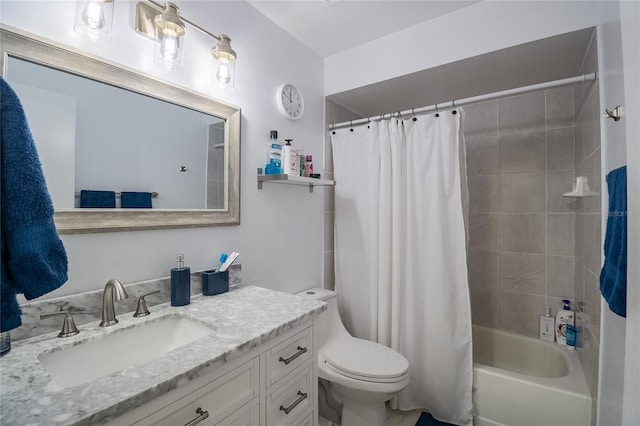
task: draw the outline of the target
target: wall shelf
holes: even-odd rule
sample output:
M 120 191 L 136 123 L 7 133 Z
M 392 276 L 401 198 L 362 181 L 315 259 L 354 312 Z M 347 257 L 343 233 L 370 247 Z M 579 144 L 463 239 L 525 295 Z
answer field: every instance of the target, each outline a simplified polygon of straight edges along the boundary
M 285 175 L 287 174 L 267 175 L 261 174 L 262 169 L 258 169 L 257 182 L 257 186 L 260 191 L 263 187 L 263 183 L 275 183 L 308 186 L 309 192 L 313 192 L 313 188 L 316 186 L 335 186 L 335 180 L 330 180 L 295 176 Z

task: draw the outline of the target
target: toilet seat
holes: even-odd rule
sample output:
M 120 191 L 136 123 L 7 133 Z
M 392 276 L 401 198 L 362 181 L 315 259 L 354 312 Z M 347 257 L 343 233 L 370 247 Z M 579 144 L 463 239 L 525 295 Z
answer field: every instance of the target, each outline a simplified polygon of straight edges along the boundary
M 357 338 L 345 338 L 327 346 L 324 350 L 324 360 L 326 367 L 338 374 L 358 380 L 381 383 L 392 383 L 401 381 L 406 378 L 408 370 L 408 362 L 405 357 L 393 350 L 381 344 Z

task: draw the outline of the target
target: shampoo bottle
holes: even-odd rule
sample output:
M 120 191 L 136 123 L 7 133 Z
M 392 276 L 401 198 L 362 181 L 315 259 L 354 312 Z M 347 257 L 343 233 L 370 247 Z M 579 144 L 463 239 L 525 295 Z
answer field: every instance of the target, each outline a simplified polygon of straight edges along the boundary
M 283 158 L 282 165 L 283 173 L 287 175 L 291 175 L 296 176 L 299 174 L 298 163 L 298 155 L 295 150 L 293 150 L 291 145 L 292 139 L 285 139 L 286 143 L 283 147 Z
M 567 345 L 566 336 L 567 338 L 567 325 L 574 325 L 574 313 L 570 307 L 570 301 L 566 299 L 563 300 L 564 305 L 562 310 L 558 312 L 556 320 L 556 340 L 559 344 L 563 345 Z
M 171 306 L 184 306 L 190 304 L 190 268 L 184 266 L 184 254 L 177 254 L 178 267 L 177 267 L 171 269 Z
M 555 340 L 555 321 L 550 312 L 550 307 L 547 306 L 544 316 L 540 316 L 540 339 L 552 342 Z

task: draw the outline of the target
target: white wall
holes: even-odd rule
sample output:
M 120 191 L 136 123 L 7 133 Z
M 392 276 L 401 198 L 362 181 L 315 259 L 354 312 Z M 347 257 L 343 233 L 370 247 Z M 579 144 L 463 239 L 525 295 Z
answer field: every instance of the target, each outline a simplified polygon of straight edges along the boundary
M 52 201 L 57 208 L 74 208 L 75 164 L 76 121 L 76 98 L 54 91 L 10 81 L 11 86 L 19 96 L 30 126 L 31 132 L 36 145 L 43 172 Z M 65 164 L 65 167 L 59 167 L 58 164 Z M 49 105 L 57 106 L 52 109 Z
M 62 288 L 44 297 L 50 297 L 101 288 L 110 277 L 126 283 L 168 275 L 178 253 L 184 253 L 187 265 L 194 270 L 208 268 L 215 264 L 221 252 L 240 251 L 244 280 L 273 289 L 293 292 L 322 284 L 323 188 L 317 188 L 312 195 L 305 187 L 269 185 L 259 192 L 256 185 L 256 168 L 263 163 L 263 144 L 272 129 L 277 129 L 281 138 L 293 138 L 296 145 L 314 156 L 314 160 L 320 164 L 323 136 L 323 60 L 243 1 L 177 2 L 184 16 L 212 32 L 228 34 L 238 55 L 235 90 L 231 93 L 217 92 L 209 86 L 209 53 L 214 41 L 188 28 L 183 69 L 173 73 L 156 68 L 153 64 L 153 42 L 136 34 L 133 28 L 135 1 L 118 0 L 115 4 L 114 26 L 109 44 L 94 43 L 80 38 L 72 31 L 75 3 L 70 1 L 40 2 L 2 0 L 0 22 L 79 49 L 217 98 L 242 108 L 241 147 L 241 226 L 113 233 L 62 236 L 68 254 L 70 279 Z M 301 88 L 306 103 L 304 117 L 296 122 L 286 120 L 278 114 L 275 103 L 275 90 L 282 82 L 293 82 Z
M 325 93 L 329 95 L 426 69 L 524 43 L 597 25 L 596 1 L 484 1 L 468 7 L 325 58 Z
M 627 133 L 628 207 L 630 213 L 628 227 L 628 259 L 637 259 L 637 255 L 640 251 L 640 142 L 640 127 L 636 118 L 640 116 L 640 4 L 636 1 L 625 1 L 620 3 L 620 11 L 624 74 L 626 119 L 625 124 Z M 625 365 L 624 372 L 625 380 L 623 402 L 622 425 L 630 425 L 636 423 L 640 417 L 640 347 L 640 262 L 629 261 L 627 267 L 627 320 L 625 350 Z

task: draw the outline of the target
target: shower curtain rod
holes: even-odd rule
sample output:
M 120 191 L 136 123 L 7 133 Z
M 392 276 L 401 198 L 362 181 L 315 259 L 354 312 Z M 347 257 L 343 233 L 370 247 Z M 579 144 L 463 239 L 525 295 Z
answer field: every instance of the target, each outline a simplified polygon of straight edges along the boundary
M 329 125 L 330 130 L 361 124 L 384 119 L 385 117 L 390 118 L 395 116 L 400 117 L 408 114 L 412 115 L 455 108 L 468 104 L 520 94 L 545 89 L 576 83 L 596 80 L 597 76 L 595 72 L 589 74 L 557 80 L 511 89 L 446 102 L 424 107 L 416 108 L 399 112 L 389 113 L 374 117 L 365 118 Z

